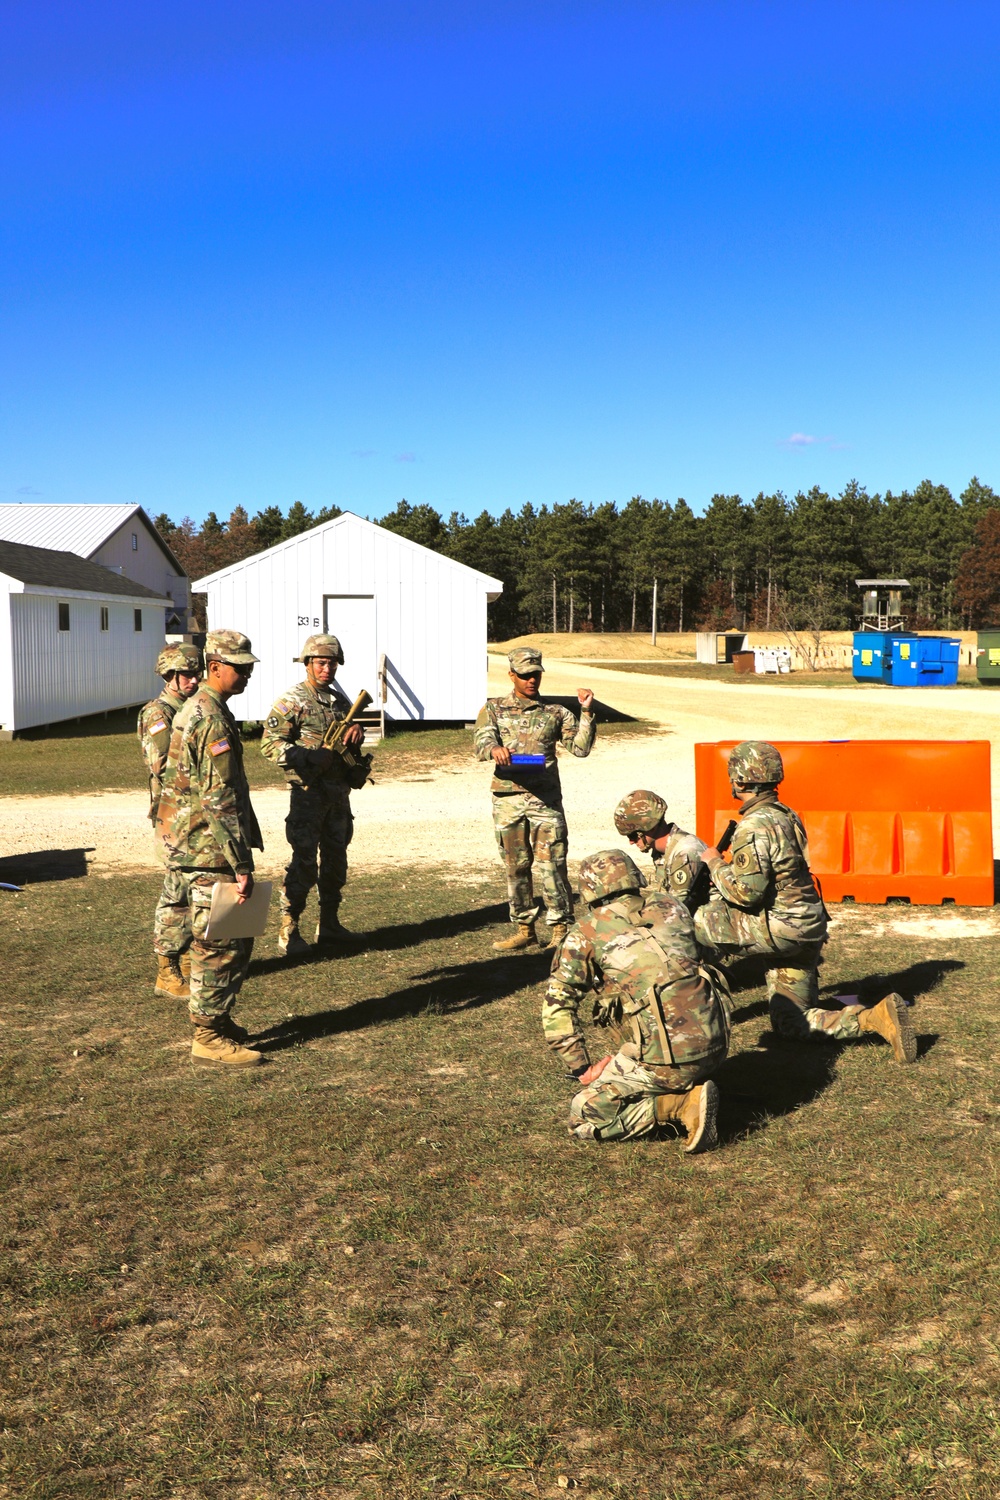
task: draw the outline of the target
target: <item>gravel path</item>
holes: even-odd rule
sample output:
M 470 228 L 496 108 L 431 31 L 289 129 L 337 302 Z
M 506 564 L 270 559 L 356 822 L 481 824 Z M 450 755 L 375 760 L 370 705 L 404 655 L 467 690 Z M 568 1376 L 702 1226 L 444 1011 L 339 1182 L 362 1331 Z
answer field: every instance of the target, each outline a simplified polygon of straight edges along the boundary
M 889 696 L 858 689 L 832 690 L 756 685 L 730 689 L 725 683 L 672 679 L 554 662 L 545 679 L 545 691 L 561 697 L 585 682 L 602 700 L 661 726 L 656 734 L 600 740 L 588 761 L 563 758 L 562 777 L 573 858 L 618 842 L 609 816 L 617 799 L 632 787 L 651 786 L 668 797 L 674 817 L 685 826 L 694 828 L 693 743 L 728 738 L 987 738 L 1000 746 L 1000 701 L 972 688 L 937 696 L 933 690 L 901 689 Z M 380 870 L 423 864 L 451 867 L 457 879 L 478 874 L 497 860 L 489 811 L 488 768 L 470 759 L 444 761 L 437 771 L 381 781 L 355 794 L 356 831 L 351 860 L 356 866 Z M 143 793 L 107 793 L 98 795 L 0 799 L 0 849 L 8 855 L 55 849 L 86 849 L 94 872 L 156 867 Z M 283 827 L 288 795 L 278 788 L 253 794 L 266 845 L 258 867 L 265 873 L 279 871 L 287 856 Z M 490 693 L 505 691 L 505 660 L 490 658 Z

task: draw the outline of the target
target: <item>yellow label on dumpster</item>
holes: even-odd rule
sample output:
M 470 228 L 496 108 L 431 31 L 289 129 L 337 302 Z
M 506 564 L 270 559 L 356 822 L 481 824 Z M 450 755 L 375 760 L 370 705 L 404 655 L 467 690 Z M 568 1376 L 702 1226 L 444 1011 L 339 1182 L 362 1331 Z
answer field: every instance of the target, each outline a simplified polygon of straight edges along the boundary
M 910 660 L 910 647 L 909 643 L 900 643 L 899 650 L 901 660 Z
M 1000 648 L 994 647 L 990 647 L 988 650 L 988 661 L 990 665 L 1000 665 Z
M 873 651 L 870 649 L 863 649 L 861 652 L 861 660 L 863 665 L 870 666 L 873 661 Z

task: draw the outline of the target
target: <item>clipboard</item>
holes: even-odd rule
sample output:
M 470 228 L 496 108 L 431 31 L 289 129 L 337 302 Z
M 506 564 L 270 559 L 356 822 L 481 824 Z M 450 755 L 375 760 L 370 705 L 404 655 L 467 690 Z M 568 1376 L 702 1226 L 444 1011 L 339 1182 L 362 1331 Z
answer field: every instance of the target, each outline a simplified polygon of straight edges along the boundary
M 272 882 L 255 880 L 251 896 L 241 904 L 238 900 L 238 888 L 234 882 L 216 882 L 213 886 L 206 940 L 221 942 L 262 936 L 266 928 L 272 891 Z

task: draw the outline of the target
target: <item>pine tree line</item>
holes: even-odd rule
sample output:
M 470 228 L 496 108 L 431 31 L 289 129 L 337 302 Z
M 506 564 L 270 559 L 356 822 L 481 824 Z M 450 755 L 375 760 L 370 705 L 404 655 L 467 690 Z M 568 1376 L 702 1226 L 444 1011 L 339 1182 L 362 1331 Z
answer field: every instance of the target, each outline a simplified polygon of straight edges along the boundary
M 926 480 L 912 490 L 871 495 L 854 480 L 837 496 L 814 487 L 789 500 L 780 492 L 745 501 L 741 496 L 716 494 L 700 516 L 682 498 L 673 503 L 636 496 L 620 509 L 614 502 L 585 506 L 577 500 L 468 519 L 457 511 L 446 519 L 430 505 L 401 503 L 377 524 L 503 581 L 504 593 L 489 609 L 492 640 L 531 632 L 649 630 L 655 603 L 658 630 L 745 628 L 850 629 L 860 616 L 859 577 L 906 577 L 912 586 L 904 597 L 911 628 L 952 630 L 1000 623 L 1000 495 L 974 477 L 957 500 L 947 487 Z M 178 526 L 164 514 L 155 523 L 192 578 L 198 578 L 342 514 L 336 505 L 312 513 L 298 501 L 285 513 L 273 505 L 251 517 L 239 506 L 224 523 L 212 512 L 199 529 L 187 518 Z

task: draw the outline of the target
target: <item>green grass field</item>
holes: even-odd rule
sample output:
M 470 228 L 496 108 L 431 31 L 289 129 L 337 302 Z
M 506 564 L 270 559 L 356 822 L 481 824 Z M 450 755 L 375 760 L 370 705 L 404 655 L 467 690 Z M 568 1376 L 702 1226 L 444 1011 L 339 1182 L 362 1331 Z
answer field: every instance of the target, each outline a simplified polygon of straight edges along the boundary
M 424 870 L 352 878 L 344 920 L 369 936 L 343 957 L 288 967 L 263 939 L 239 1011 L 267 1053 L 267 1066 L 239 1077 L 191 1064 L 184 1006 L 152 997 L 149 923 L 158 884 L 153 876 L 55 881 L 3 900 L 0 942 L 6 993 L 2 1083 L 2 1410 L 0 1493 L 7 1500 L 246 1500 L 505 1496 L 688 1497 L 994 1497 L 999 1489 L 996 975 L 1000 946 L 993 936 L 938 941 L 891 930 L 900 912 L 859 908 L 843 916 L 822 974 L 826 987 L 913 996 L 922 1057 L 910 1070 L 894 1065 L 885 1046 L 811 1047 L 777 1043 L 751 975 L 738 991 L 733 1054 L 720 1073 L 722 1149 L 690 1160 L 669 1140 L 587 1147 L 563 1133 L 570 1086 L 543 1047 L 537 1023 L 545 954 L 496 959 L 489 946 L 504 918 L 499 883 L 459 884 Z
M 13 741 L 0 742 L 0 787 L 5 795 L 50 795 L 145 789 L 147 780 L 135 731 L 135 713 L 126 711 L 32 731 Z M 472 732 L 464 728 L 410 727 L 398 729 L 374 747 L 376 775 L 407 774 L 445 761 L 472 757 Z M 284 785 L 284 777 L 277 767 L 260 754 L 259 725 L 249 731 L 245 747 L 245 766 L 251 788 Z M 601 720 L 601 738 L 648 733 L 655 727 L 643 721 L 624 718 L 618 722 Z

